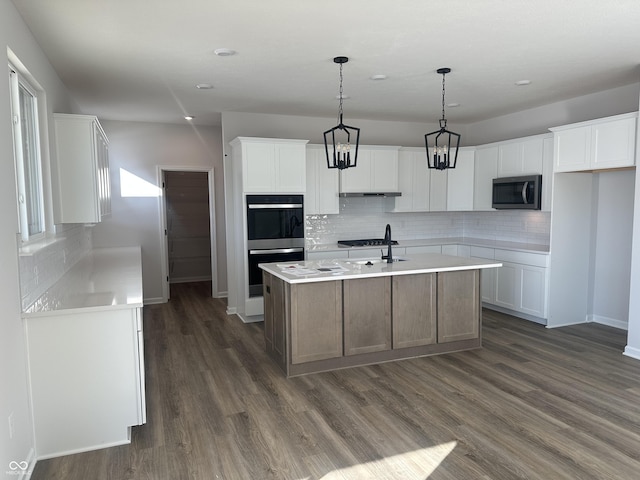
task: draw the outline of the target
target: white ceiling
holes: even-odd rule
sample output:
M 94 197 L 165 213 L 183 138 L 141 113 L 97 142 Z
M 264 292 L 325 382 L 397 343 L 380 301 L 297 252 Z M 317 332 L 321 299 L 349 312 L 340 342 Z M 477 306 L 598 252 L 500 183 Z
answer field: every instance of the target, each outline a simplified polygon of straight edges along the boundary
M 342 54 L 351 59 L 344 67 L 345 124 L 354 119 L 436 122 L 441 113 L 441 76 L 434 72 L 441 66 L 453 69 L 446 77 L 446 103 L 461 103 L 458 108 L 446 108 L 449 125 L 472 122 L 639 81 L 640 4 L 638 0 L 161 0 L 12 0 L 82 111 L 105 119 L 178 123 L 187 112 L 195 116 L 197 124 L 220 125 L 220 112 L 227 111 L 337 117 L 339 68 L 331 59 Z M 232 57 L 216 57 L 214 50 L 225 46 L 238 52 Z M 212 83 L 212 90 L 196 90 L 197 83 Z M 382 82 L 368 79 L 375 73 L 389 76 Z M 516 87 L 515 81 L 529 79 L 530 86 Z

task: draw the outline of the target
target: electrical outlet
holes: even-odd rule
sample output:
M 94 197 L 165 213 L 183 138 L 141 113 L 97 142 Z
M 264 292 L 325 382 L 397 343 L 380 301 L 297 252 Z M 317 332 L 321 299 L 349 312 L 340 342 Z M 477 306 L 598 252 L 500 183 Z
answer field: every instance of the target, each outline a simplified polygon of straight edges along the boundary
M 14 414 L 13 412 L 8 416 L 9 434 L 9 439 L 12 439 L 14 435 L 15 430 L 14 421 Z

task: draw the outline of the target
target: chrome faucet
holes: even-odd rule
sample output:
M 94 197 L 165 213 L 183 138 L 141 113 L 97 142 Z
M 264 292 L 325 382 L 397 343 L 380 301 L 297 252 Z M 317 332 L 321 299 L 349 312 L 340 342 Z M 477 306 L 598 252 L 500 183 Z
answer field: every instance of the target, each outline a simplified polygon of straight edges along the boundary
M 387 244 L 388 250 L 387 254 L 386 256 L 382 255 L 382 259 L 386 259 L 387 263 L 393 263 L 392 251 L 392 247 L 391 228 L 390 224 L 387 224 L 385 230 L 384 242 Z

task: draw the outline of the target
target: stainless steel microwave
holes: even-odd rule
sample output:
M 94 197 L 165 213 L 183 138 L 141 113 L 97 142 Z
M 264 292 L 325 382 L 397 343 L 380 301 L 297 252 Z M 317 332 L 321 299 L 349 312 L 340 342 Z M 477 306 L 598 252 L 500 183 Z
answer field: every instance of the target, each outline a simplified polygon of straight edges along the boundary
M 506 177 L 493 179 L 492 200 L 492 207 L 496 209 L 520 209 L 541 210 L 541 197 L 542 175 L 526 175 L 528 176 Z

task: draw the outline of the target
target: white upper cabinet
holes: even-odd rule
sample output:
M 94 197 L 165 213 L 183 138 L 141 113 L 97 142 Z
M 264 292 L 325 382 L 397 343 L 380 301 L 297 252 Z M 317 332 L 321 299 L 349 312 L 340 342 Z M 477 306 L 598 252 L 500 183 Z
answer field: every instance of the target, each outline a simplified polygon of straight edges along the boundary
M 323 145 L 307 145 L 306 150 L 306 189 L 304 207 L 305 214 L 309 215 L 314 214 L 339 214 L 339 174 L 337 169 L 329 169 L 327 165 L 325 150 Z
M 559 127 L 550 129 L 554 134 L 554 172 L 562 172 L 629 167 L 635 165 L 635 143 L 637 112 Z
M 475 160 L 473 208 L 477 211 L 492 211 L 492 194 L 494 178 L 541 174 L 543 178 L 542 205 L 541 210 L 550 211 L 551 206 L 552 164 L 552 138 L 549 134 L 521 138 L 484 145 L 476 148 Z
M 497 177 L 498 151 L 498 146 L 477 148 L 475 152 L 474 187 L 473 209 L 477 211 L 492 211 L 492 185 L 493 179 Z
M 498 177 L 507 177 L 534 174 L 542 174 L 543 166 L 543 137 L 538 137 L 529 139 L 520 139 L 499 144 L 498 169 L 497 173 Z
M 95 116 L 66 114 L 54 114 L 54 121 L 56 148 L 56 156 L 53 187 L 55 194 L 55 223 L 99 223 L 102 217 L 111 213 L 111 195 L 107 137 Z
M 448 196 L 447 192 L 448 188 L 448 181 L 449 169 L 442 170 L 430 169 L 429 190 L 429 211 L 436 211 L 441 212 L 447 210 L 447 200 Z
M 405 148 L 401 148 L 398 154 L 398 188 L 402 195 L 394 198 L 390 201 L 395 202 L 392 211 L 397 212 L 428 212 L 430 207 L 429 199 L 431 171 L 428 169 L 425 149 L 416 147 L 409 147 Z
M 358 153 L 357 163 L 356 167 L 345 169 L 340 172 L 340 193 L 363 193 L 398 192 L 398 152 L 401 147 L 391 146 L 359 146 Z
M 241 148 L 243 192 L 248 193 L 304 193 L 306 189 L 306 140 L 296 140 L 268 138 L 238 137 L 231 142 L 232 148 Z
M 446 209 L 449 211 L 472 211 L 474 206 L 474 163 L 475 149 L 471 148 L 461 148 L 458 153 L 456 167 L 447 171 L 447 191 L 446 195 L 447 201 Z

